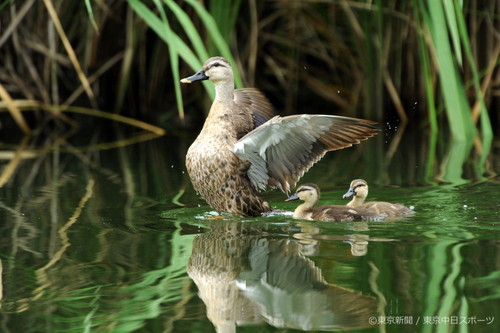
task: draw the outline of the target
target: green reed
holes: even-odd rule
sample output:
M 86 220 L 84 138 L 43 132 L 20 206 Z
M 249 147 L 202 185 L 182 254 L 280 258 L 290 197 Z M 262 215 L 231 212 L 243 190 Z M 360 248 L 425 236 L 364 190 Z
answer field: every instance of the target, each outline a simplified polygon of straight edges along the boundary
M 499 66 L 500 43 L 493 29 L 500 19 L 500 7 L 493 2 L 425 1 L 347 1 L 327 2 L 309 0 L 272 2 L 215 0 L 206 3 L 196 0 L 171 1 L 163 0 L 128 0 L 124 2 L 62 2 L 29 0 L 15 8 L 10 1 L 2 4 L 1 19 L 5 28 L 0 33 L 0 85 L 3 89 L 1 111 L 8 111 L 25 133 L 38 129 L 32 117 L 27 125 L 23 125 L 24 110 L 17 105 L 44 104 L 56 111 L 36 116 L 41 127 L 47 118 L 64 123 L 68 120 L 59 111 L 73 107 L 88 107 L 120 113 L 127 117 L 157 119 L 184 119 L 184 104 L 199 100 L 198 96 L 188 99 L 182 93 L 179 78 L 197 71 L 208 57 L 218 55 L 226 57 L 233 65 L 237 87 L 254 85 L 265 92 L 280 114 L 316 112 L 363 117 L 403 128 L 408 124 L 424 129 L 423 133 L 428 136 L 427 165 L 429 176 L 439 170 L 459 168 L 474 155 L 474 162 L 480 170 L 490 151 L 495 125 L 490 124 L 500 99 L 493 93 Z M 400 137 L 388 131 L 391 141 L 386 153 L 388 162 L 398 148 Z M 444 147 L 452 156 L 453 165 L 439 165 L 437 153 Z M 461 149 L 448 149 L 450 144 L 439 139 L 450 132 L 451 142 L 464 141 Z M 188 118 L 194 125 L 202 115 L 194 113 Z M 208 95 L 213 97 L 213 86 L 204 81 Z
M 178 111 L 180 118 L 184 118 L 183 102 L 181 93 L 180 82 L 179 59 L 184 60 L 193 71 L 198 71 L 201 67 L 204 61 L 209 58 L 209 54 L 199 30 L 185 11 L 174 1 L 168 1 L 153 0 L 158 14 L 148 7 L 141 0 L 127 0 L 130 5 L 139 16 L 155 31 L 157 35 L 167 43 L 172 74 L 173 78 Z M 198 1 L 192 0 L 185 0 L 194 10 L 203 24 L 203 28 L 208 32 L 210 42 L 215 46 L 215 54 L 219 54 L 225 57 L 234 64 L 234 61 L 228 44 L 222 35 L 213 17 Z M 167 10 L 174 16 L 183 30 L 182 32 L 172 29 L 169 20 L 169 15 L 167 15 Z M 210 96 L 214 96 L 213 86 L 204 82 L 205 87 Z M 235 77 L 236 85 L 241 87 L 243 85 L 235 67 Z M 190 46 L 183 39 L 184 35 L 188 41 L 189 39 Z
M 465 23 L 464 10 L 458 2 L 446 1 L 438 1 L 424 2 L 414 1 L 415 5 L 422 14 L 421 33 L 427 36 L 428 43 L 419 42 L 420 54 L 423 64 L 425 78 L 426 92 L 429 104 L 429 117 L 432 129 L 435 130 L 435 111 L 434 102 L 441 97 L 443 101 L 449 127 L 452 137 L 452 141 L 445 169 L 444 179 L 455 181 L 461 178 L 462 167 L 468 159 L 473 142 L 477 135 L 477 129 L 481 128 L 482 136 L 481 162 L 488 155 L 493 136 L 492 128 L 480 86 L 480 79 L 470 44 L 470 37 Z M 481 122 L 477 128 L 475 124 L 472 107 L 467 97 L 467 85 L 472 85 L 474 89 L 476 102 L 479 106 L 481 117 Z M 440 85 L 440 96 L 435 96 L 433 83 L 427 60 L 427 54 L 435 55 L 434 60 L 438 67 L 432 69 L 438 77 Z M 466 62 L 470 69 L 473 82 L 464 82 L 461 72 Z M 465 53 L 465 60 L 461 55 Z

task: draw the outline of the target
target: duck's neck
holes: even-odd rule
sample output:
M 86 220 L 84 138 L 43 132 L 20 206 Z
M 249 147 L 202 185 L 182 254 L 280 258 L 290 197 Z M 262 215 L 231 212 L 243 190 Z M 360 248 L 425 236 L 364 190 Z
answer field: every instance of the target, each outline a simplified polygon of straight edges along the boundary
M 354 196 L 352 200 L 348 203 L 348 206 L 353 207 L 358 207 L 362 206 L 365 200 L 365 198 L 356 196 Z
M 220 81 L 216 83 L 215 84 L 215 101 L 221 102 L 233 105 L 234 95 L 234 84 L 232 80 L 223 80 L 225 81 Z
M 232 82 L 226 83 L 221 81 L 215 84 L 216 91 L 215 100 L 214 100 L 209 113 L 206 119 L 201 133 L 199 134 L 202 136 L 222 137 L 231 140 L 235 140 L 236 136 L 233 120 L 234 88 Z
M 298 207 L 302 206 L 304 210 L 311 210 L 317 202 L 317 200 L 315 201 L 306 201 L 301 205 Z
M 315 202 L 304 202 L 296 208 L 293 214 L 293 217 L 296 218 L 300 219 L 305 218 L 306 214 L 311 212 Z

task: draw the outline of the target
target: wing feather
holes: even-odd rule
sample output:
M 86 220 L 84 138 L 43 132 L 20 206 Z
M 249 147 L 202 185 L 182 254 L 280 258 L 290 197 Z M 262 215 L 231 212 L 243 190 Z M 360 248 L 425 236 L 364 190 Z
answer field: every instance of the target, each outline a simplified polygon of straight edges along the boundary
M 274 112 L 273 107 L 266 97 L 256 88 L 243 88 L 234 90 L 234 105 L 233 107 L 235 120 L 234 122 L 237 132 L 237 138 L 239 139 L 254 129 L 265 123 L 274 116 Z
M 376 135 L 379 131 L 374 122 L 368 120 L 328 115 L 296 115 L 284 117 L 276 116 L 247 134 L 236 142 L 233 151 L 243 160 L 250 161 L 251 164 L 248 173 L 249 178 L 255 186 L 262 189 L 268 186 L 277 187 L 287 194 L 290 190 L 307 171 L 329 151 L 346 148 Z

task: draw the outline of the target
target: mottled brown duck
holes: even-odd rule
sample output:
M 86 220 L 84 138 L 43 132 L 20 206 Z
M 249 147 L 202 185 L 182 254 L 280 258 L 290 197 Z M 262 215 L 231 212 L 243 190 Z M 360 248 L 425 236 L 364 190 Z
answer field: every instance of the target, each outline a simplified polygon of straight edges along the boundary
M 245 216 L 258 216 L 271 210 L 270 205 L 263 200 L 259 192 L 267 186 L 279 189 L 288 194 L 290 190 L 310 167 L 324 156 L 327 151 L 349 147 L 377 134 L 378 130 L 373 121 L 330 115 L 296 115 L 284 117 L 275 116 L 271 105 L 261 92 L 254 88 L 234 89 L 233 71 L 228 61 L 221 57 L 214 57 L 207 60 L 200 71 L 193 75 L 181 80 L 182 84 L 205 80 L 209 80 L 215 84 L 215 98 L 201 132 L 188 150 L 186 157 L 186 167 L 194 187 L 214 210 L 221 212 L 229 212 Z
M 349 190 L 343 195 L 343 198 L 353 197 L 351 201 L 346 205 L 349 207 L 366 209 L 372 211 L 377 214 L 385 214 L 390 217 L 402 216 L 415 213 L 413 210 L 401 204 L 395 204 L 387 202 L 378 201 L 364 202 L 368 195 L 368 185 L 366 181 L 362 179 L 354 179 L 350 184 Z
M 323 205 L 318 207 L 314 207 L 320 199 L 320 190 L 318 186 L 314 184 L 304 184 L 299 187 L 294 194 L 285 200 L 286 201 L 302 200 L 304 203 L 298 206 L 293 213 L 293 218 L 298 219 L 321 221 L 341 222 L 358 221 L 370 221 L 381 220 L 387 215 L 378 214 L 368 210 L 353 208 L 342 205 Z

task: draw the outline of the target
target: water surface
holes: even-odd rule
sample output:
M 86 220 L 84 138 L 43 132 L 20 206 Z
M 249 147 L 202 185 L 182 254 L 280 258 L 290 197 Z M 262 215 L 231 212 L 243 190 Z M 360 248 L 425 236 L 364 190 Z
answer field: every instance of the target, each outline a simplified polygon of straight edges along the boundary
M 0 270 L 0 332 L 252 332 L 289 332 L 351 329 L 364 332 L 494 332 L 500 330 L 500 241 L 500 178 L 494 176 L 494 158 L 483 178 L 467 179 L 475 170 L 458 173 L 464 180 L 450 183 L 442 182 L 446 151 L 432 164 L 418 157 L 426 155 L 426 148 L 400 149 L 388 160 L 383 136 L 357 147 L 329 154 L 308 173 L 301 182 L 316 182 L 323 190 L 321 203 L 346 204 L 341 198 L 352 178 L 365 178 L 371 183 L 369 199 L 397 202 L 414 207 L 416 215 L 404 219 L 376 222 L 330 223 L 293 220 L 288 214 L 261 218 L 242 218 L 216 215 L 193 190 L 184 168 L 184 156 L 192 135 L 163 137 L 122 147 L 96 147 L 68 143 L 47 149 L 28 147 L 24 157 L 0 192 Z M 274 208 L 292 211 L 297 203 L 284 203 L 286 195 L 278 191 L 268 191 L 264 195 Z

